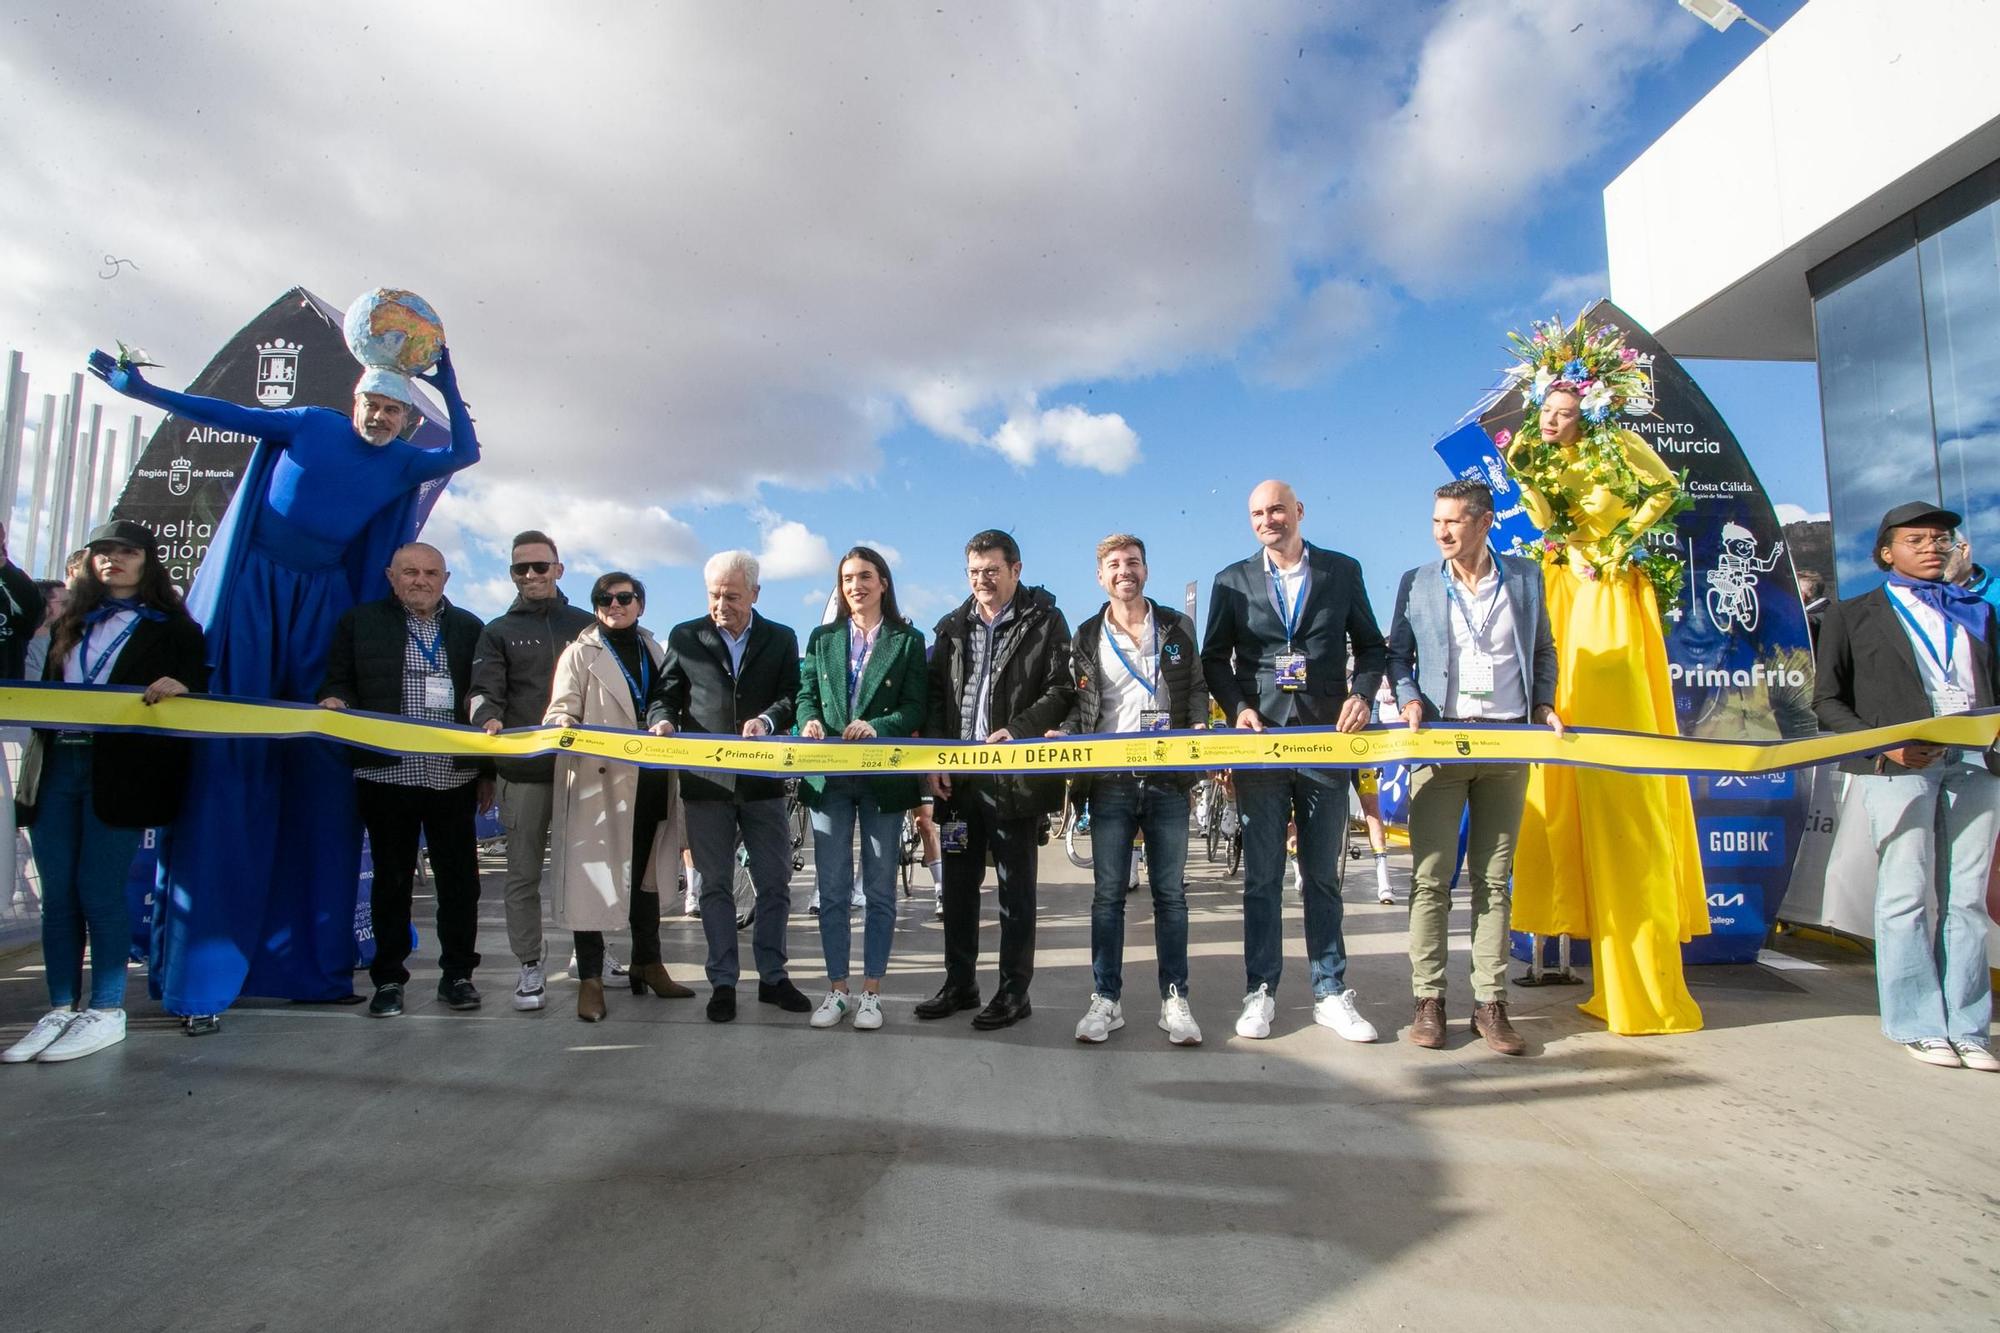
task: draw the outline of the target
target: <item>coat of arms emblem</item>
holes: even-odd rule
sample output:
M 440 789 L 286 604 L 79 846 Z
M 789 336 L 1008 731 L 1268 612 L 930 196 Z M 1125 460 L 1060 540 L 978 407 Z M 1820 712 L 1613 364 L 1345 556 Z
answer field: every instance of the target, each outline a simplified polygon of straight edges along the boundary
M 300 344 L 280 338 L 267 343 L 259 343 L 256 379 L 256 398 L 260 405 L 273 408 L 288 405 L 294 398 L 296 387 L 297 365 L 301 349 Z

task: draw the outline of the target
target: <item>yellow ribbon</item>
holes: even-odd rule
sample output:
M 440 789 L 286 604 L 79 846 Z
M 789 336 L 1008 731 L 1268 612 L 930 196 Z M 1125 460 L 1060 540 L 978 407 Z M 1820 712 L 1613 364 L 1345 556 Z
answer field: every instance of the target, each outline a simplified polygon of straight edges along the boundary
M 1919 741 L 1979 750 L 2000 740 L 2000 707 L 1847 733 L 1771 742 L 1741 742 L 1576 728 L 1559 737 L 1543 726 L 1387 726 L 1346 734 L 1327 728 L 1093 736 L 990 744 L 905 738 L 853 742 L 654 735 L 583 727 L 523 729 L 489 736 L 479 729 L 348 710 L 193 695 L 145 705 L 137 690 L 18 684 L 0 688 L 0 723 L 82 730 L 132 730 L 189 736 L 239 738 L 319 737 L 388 752 L 513 759 L 564 752 L 645 765 L 769 776 L 905 773 L 1034 773 L 1270 767 L 1379 767 L 1391 763 L 1540 762 L 1649 773 L 1760 773 L 1808 766 Z

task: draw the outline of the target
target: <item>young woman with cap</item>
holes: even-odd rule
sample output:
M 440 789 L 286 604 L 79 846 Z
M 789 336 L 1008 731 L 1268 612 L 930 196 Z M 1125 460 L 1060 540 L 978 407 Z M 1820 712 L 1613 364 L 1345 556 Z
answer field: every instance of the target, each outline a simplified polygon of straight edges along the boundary
M 79 1058 L 124 1040 L 126 1026 L 123 1004 L 130 931 L 125 886 L 144 829 L 169 823 L 177 813 L 186 779 L 189 742 L 174 737 L 38 729 L 24 759 L 16 806 L 42 878 L 42 945 L 51 1009 L 21 1040 L 0 1054 L 0 1063 L 59 1062 Z M 156 535 L 144 525 L 127 520 L 107 523 L 94 531 L 67 607 L 51 628 L 44 679 L 73 685 L 140 688 L 146 705 L 206 688 L 204 638 L 159 559 Z M 86 937 L 90 946 L 91 980 L 87 1006 L 78 1011 Z

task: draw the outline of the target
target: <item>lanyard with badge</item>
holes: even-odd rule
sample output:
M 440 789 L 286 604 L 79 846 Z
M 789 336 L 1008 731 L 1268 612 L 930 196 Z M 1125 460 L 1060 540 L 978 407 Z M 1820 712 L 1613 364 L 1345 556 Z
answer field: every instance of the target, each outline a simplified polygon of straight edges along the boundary
M 1283 577 L 1267 554 L 1266 561 L 1267 574 L 1270 579 L 1274 598 L 1286 636 L 1286 650 L 1274 656 L 1274 685 L 1283 692 L 1300 692 L 1307 686 L 1306 655 L 1292 648 L 1301 614 L 1306 588 L 1304 573 L 1305 554 L 1302 550 L 1299 567 L 1301 574 L 1298 599 L 1287 606 Z
M 879 622 L 872 632 L 858 634 L 851 618 L 848 627 L 848 677 L 849 681 L 848 706 L 850 718 L 858 702 L 859 684 L 883 627 L 883 622 Z
M 1951 679 L 1954 650 L 1955 623 L 1945 616 L 1945 640 L 1942 654 L 1919 622 L 1897 597 L 1890 595 L 1888 601 L 1939 669 L 1940 683 L 1932 699 L 1934 715 L 1941 716 L 1972 711 L 1973 702 L 1968 692 Z
M 445 664 L 442 652 L 442 626 L 434 622 L 432 639 L 427 643 L 414 622 L 409 632 L 428 668 L 424 680 L 424 708 L 449 711 L 454 707 L 453 683 Z
M 613 649 L 610 655 L 624 677 L 633 697 L 635 717 L 643 721 L 646 715 L 646 701 L 649 693 L 651 664 L 649 655 L 642 642 L 639 646 L 640 675 L 636 680 L 617 651 Z
M 1147 679 L 1138 672 L 1119 646 L 1118 637 L 1107 614 L 1104 625 L 1104 633 L 1114 655 L 1131 679 L 1139 685 L 1156 704 L 1158 699 L 1157 685 L 1161 669 L 1160 662 L 1163 646 L 1156 617 L 1152 619 L 1152 649 L 1149 655 L 1153 663 L 1152 681 Z M 1157 706 L 1140 709 L 1140 732 L 1162 732 L 1170 729 L 1170 715 L 1167 709 Z M 1135 650 L 1139 647 L 1135 638 Z
M 86 627 L 79 643 L 77 660 L 82 670 L 82 683 L 88 685 L 99 684 L 110 662 L 134 632 L 140 619 L 135 613 L 116 637 L 106 646 L 93 663 L 89 655 L 90 628 Z
M 1498 569 L 1493 572 L 1494 590 L 1479 621 L 1475 623 L 1470 609 L 1459 597 L 1449 570 L 1449 561 L 1439 567 L 1449 605 L 1458 610 L 1469 632 L 1471 647 L 1458 661 L 1458 688 L 1461 694 L 1484 698 L 1492 695 L 1497 687 L 1493 657 L 1483 650 L 1482 643 L 1493 622 L 1504 591 Z

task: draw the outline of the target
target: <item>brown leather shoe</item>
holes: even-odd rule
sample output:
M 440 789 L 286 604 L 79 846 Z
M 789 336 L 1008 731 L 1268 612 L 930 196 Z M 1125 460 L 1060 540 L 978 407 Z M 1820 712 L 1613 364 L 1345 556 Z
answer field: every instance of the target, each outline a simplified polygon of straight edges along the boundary
M 650 988 L 654 994 L 662 998 L 692 998 L 696 992 L 672 978 L 664 964 L 655 962 L 633 967 L 629 973 L 634 994 L 641 993 L 642 988 Z
M 607 1015 L 602 979 L 587 979 L 580 982 L 577 1003 L 577 1015 L 580 1021 L 593 1022 L 603 1021 Z
M 1525 1041 L 1512 1026 L 1507 1016 L 1505 1001 L 1492 1001 L 1475 1004 L 1471 1020 L 1474 1031 L 1483 1037 L 1490 1048 L 1501 1055 L 1516 1056 L 1524 1054 L 1526 1047 Z
M 1414 1044 L 1429 1049 L 1442 1049 L 1446 1043 L 1444 1003 L 1440 997 L 1418 997 L 1415 1002 L 1415 1015 L 1411 1031 L 1411 1039 Z

